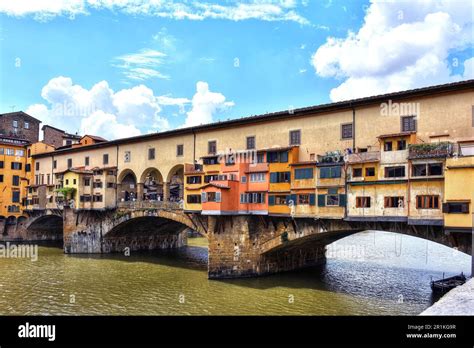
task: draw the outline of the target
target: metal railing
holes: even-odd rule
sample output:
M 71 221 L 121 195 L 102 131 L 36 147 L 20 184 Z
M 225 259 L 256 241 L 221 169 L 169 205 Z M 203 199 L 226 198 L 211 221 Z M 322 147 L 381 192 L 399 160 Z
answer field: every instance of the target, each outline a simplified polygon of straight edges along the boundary
M 183 210 L 183 203 L 179 202 L 161 201 L 141 201 L 137 200 L 135 201 L 122 201 L 117 203 L 117 208 L 136 209 L 153 209 L 174 210 Z

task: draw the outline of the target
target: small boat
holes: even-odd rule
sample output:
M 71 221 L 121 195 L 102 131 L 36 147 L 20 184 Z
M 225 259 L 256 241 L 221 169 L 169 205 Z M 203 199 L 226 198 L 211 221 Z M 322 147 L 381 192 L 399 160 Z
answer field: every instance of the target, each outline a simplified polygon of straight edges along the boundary
M 444 278 L 444 272 L 443 274 L 443 279 L 433 281 L 432 279 L 431 281 L 431 285 L 432 291 L 437 292 L 444 293 L 456 287 L 465 283 L 466 282 L 466 278 L 464 274 L 462 273 L 459 275 L 454 276 L 446 278 Z

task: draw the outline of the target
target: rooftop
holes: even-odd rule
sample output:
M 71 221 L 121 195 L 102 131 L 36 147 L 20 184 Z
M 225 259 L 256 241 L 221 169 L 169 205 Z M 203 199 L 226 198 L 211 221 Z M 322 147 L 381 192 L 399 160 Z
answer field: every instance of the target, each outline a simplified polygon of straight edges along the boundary
M 393 101 L 426 96 L 443 93 L 447 93 L 455 91 L 470 90 L 474 89 L 474 79 L 463 81 L 433 86 L 373 96 L 338 102 L 300 108 L 290 111 L 288 110 L 234 119 L 222 122 L 217 122 L 191 127 L 182 128 L 161 132 L 113 140 L 100 143 L 89 146 L 87 150 L 91 148 L 121 144 L 134 143 L 146 140 L 150 140 L 183 134 L 192 134 L 198 132 L 203 132 L 221 128 L 232 127 L 262 122 L 274 121 L 283 119 L 303 117 L 308 115 L 343 110 L 351 110 L 357 107 L 368 106 L 385 102 L 389 99 Z M 73 148 L 55 150 L 55 154 L 83 151 L 84 148 Z M 35 157 L 44 157 L 49 156 L 48 152 Z

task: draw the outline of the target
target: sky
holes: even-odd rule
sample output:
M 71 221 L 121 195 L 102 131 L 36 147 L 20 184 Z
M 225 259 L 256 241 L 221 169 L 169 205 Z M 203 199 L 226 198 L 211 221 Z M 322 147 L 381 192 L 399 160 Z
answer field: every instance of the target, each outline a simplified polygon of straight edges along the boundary
M 72 133 L 101 135 L 108 140 L 260 114 L 474 78 L 474 58 L 472 1 L 458 0 L 445 1 L 423 0 L 398 1 L 284 0 L 213 1 L 111 0 L 0 0 L 0 113 L 22 110 L 42 121 Z

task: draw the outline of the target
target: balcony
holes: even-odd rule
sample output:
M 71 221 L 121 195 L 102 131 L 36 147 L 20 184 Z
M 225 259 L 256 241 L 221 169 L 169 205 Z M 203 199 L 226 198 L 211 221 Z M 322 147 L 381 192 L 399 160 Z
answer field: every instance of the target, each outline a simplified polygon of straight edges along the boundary
M 380 160 L 380 152 L 378 151 L 372 151 L 368 152 L 364 152 L 349 154 L 348 156 L 347 163 L 349 164 L 370 163 L 375 162 L 379 162 Z
M 453 144 L 449 142 L 441 142 L 439 143 L 435 143 L 413 144 L 409 145 L 409 151 L 408 158 L 411 159 L 442 158 L 445 158 L 449 156 L 453 153 Z

